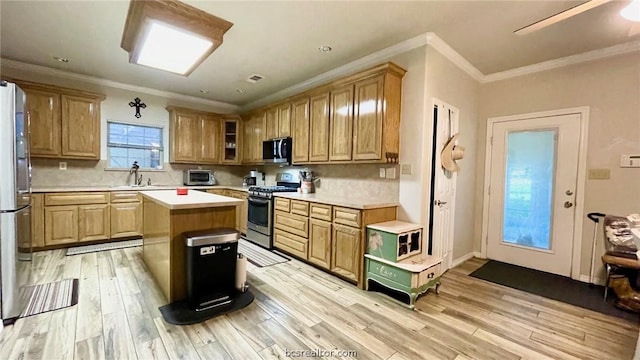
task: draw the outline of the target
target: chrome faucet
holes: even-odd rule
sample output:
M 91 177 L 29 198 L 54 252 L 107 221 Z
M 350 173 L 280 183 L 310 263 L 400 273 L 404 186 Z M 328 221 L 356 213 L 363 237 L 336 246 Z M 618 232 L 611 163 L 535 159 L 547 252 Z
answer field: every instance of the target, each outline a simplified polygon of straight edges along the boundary
M 142 182 L 142 179 L 143 177 L 141 173 L 139 177 L 138 178 L 138 174 L 139 166 L 137 162 L 138 161 L 134 161 L 130 170 L 130 174 L 134 174 L 134 186 L 140 186 Z

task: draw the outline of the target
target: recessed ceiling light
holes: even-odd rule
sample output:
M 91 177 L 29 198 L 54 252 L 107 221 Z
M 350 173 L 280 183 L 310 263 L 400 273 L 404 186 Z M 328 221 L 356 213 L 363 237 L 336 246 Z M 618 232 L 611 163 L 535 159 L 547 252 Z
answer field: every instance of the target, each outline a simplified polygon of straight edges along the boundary
M 319 50 L 324 53 L 327 53 L 333 50 L 332 49 L 330 46 L 323 45 L 325 46 L 321 46 L 320 45 Z
M 209 91 L 205 89 L 200 89 L 199 92 L 205 94 L 209 93 Z
M 640 0 L 633 0 L 632 2 L 620 11 L 620 15 L 624 18 L 628 20 L 636 22 L 640 22 Z
M 245 90 L 240 88 L 236 88 L 235 91 L 240 94 L 246 93 L 245 92 Z
M 66 58 L 65 58 L 54 56 L 53 59 L 59 62 L 69 63 L 68 62 L 70 61 Z

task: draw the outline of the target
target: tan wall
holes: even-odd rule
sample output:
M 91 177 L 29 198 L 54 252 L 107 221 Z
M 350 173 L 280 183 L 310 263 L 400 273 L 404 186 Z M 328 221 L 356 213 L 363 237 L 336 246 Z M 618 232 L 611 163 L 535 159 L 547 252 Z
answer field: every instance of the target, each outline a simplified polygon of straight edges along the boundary
M 477 139 L 479 95 L 480 87 L 477 81 L 461 70 L 433 48 L 428 47 L 427 54 L 426 81 L 426 96 L 429 102 L 429 107 L 427 113 L 427 125 L 424 131 L 425 154 L 423 159 L 431 159 L 432 154 L 433 134 L 432 127 L 433 121 L 432 98 L 435 98 L 459 109 L 459 144 L 465 147 L 464 159 L 460 160 L 461 171 L 457 174 L 453 254 L 453 260 L 468 254 L 473 251 L 474 237 L 473 231 L 475 198 L 474 194 L 475 186 L 475 174 L 477 154 L 476 145 Z M 431 179 L 430 167 L 426 165 L 425 179 Z M 431 207 L 426 205 L 425 217 L 428 218 Z M 425 197 L 429 196 L 428 192 L 429 184 L 425 182 Z
M 484 179 L 484 154 L 487 118 L 492 117 L 584 106 L 590 107 L 587 168 L 601 168 L 610 169 L 612 177 L 608 180 L 586 180 L 585 213 L 576 215 L 584 218 L 581 257 L 581 275 L 589 275 L 593 228 L 593 222 L 586 220 L 586 214 L 594 211 L 612 214 L 640 213 L 640 168 L 619 168 L 620 155 L 627 153 L 640 153 L 640 52 L 610 58 L 580 64 L 483 85 L 480 94 L 480 115 L 477 132 L 478 150 L 476 172 L 477 178 L 475 191 L 476 197 L 474 232 L 475 236 L 474 249 L 479 252 L 482 216 L 481 208 L 483 199 L 482 186 Z M 599 231 L 597 259 L 604 251 L 602 235 Z M 596 261 L 600 277 L 602 269 L 601 261 Z

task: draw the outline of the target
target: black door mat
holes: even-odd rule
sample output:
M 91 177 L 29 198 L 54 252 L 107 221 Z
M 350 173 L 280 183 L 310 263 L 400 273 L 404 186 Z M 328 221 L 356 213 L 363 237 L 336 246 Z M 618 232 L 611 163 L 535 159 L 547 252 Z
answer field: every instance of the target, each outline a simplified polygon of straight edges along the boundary
M 205 321 L 217 316 L 232 312 L 244 308 L 253 302 L 254 296 L 250 290 L 243 292 L 237 292 L 236 295 L 231 304 L 204 311 L 195 311 L 190 308 L 186 300 L 174 302 L 159 308 L 163 316 L 164 320 L 171 324 L 180 325 L 189 325 Z
M 558 275 L 527 268 L 492 260 L 488 262 L 470 274 L 470 276 L 530 293 L 594 311 L 624 319 L 636 323 L 640 323 L 640 314 L 625 311 L 612 306 L 616 296 L 610 290 L 608 302 L 603 301 L 604 287 L 599 285 L 592 285 Z

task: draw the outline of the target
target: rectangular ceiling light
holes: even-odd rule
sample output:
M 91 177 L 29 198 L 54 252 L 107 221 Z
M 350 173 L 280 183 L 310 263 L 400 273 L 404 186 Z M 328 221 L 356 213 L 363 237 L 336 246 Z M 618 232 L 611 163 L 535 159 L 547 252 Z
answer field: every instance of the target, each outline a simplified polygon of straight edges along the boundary
M 206 55 L 213 45 L 213 42 L 195 34 L 187 32 L 163 23 L 155 21 L 150 21 L 145 39 L 141 43 L 136 63 L 184 75 L 202 58 Z
M 186 4 L 175 0 L 131 0 L 120 47 L 129 52 L 129 62 L 156 68 L 187 76 L 199 65 L 217 48 L 223 43 L 223 35 L 232 27 L 232 23 Z

